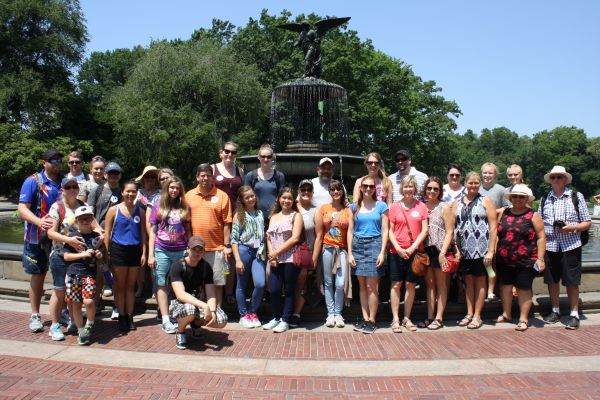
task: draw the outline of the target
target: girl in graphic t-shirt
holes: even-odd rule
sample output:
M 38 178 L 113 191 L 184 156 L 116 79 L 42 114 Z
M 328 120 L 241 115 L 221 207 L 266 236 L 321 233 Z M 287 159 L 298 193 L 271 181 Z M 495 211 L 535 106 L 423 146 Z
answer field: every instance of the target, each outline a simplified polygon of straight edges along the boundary
M 149 223 L 150 229 L 148 233 L 149 239 L 148 265 L 153 272 L 153 277 L 157 286 L 156 296 L 162 320 L 162 329 L 167 333 L 175 333 L 177 328 L 169 321 L 168 304 L 168 292 L 166 279 L 171 265 L 182 258 L 187 245 L 191 230 L 190 223 L 190 210 L 185 200 L 185 191 L 184 186 L 180 178 L 174 176 L 167 179 L 164 183 L 163 190 L 156 205 L 150 211 Z

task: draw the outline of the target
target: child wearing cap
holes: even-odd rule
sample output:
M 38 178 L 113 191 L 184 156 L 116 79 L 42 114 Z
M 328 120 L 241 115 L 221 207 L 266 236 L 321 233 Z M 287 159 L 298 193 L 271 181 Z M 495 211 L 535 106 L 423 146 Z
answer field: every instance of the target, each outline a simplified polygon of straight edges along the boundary
M 92 208 L 88 206 L 81 206 L 74 211 L 78 230 L 68 236 L 80 236 L 85 243 L 85 247 L 82 251 L 78 251 L 67 243 L 64 248 L 64 259 L 67 265 L 66 288 L 66 301 L 73 304 L 72 310 L 73 318 L 78 329 L 78 345 L 89 345 L 94 322 L 95 312 L 94 298 L 96 289 L 95 280 L 97 269 L 97 262 L 102 256 L 102 249 L 103 243 L 99 234 L 92 229 L 92 224 L 94 220 L 94 216 Z M 82 312 L 82 302 L 85 307 L 87 320 L 84 327 Z

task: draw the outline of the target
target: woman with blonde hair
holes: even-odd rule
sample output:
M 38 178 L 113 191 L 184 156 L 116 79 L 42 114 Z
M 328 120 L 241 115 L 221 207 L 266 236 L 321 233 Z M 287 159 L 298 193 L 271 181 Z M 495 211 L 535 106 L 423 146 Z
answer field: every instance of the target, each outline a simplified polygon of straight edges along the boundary
M 285 186 L 285 178 L 284 174 L 273 167 L 273 163 L 275 155 L 271 146 L 267 144 L 263 144 L 258 151 L 258 159 L 260 164 L 259 168 L 248 172 L 244 179 L 244 185 L 250 186 L 254 191 L 258 199 L 258 206 L 268 220 L 271 207 L 276 201 L 279 193 Z
M 393 195 L 392 192 L 392 184 L 385 172 L 382 158 L 380 154 L 376 152 L 370 152 L 365 158 L 364 163 L 367 169 L 368 173 L 367 175 L 357 180 L 354 187 L 353 194 L 354 199 L 358 198 L 362 182 L 367 177 L 371 177 L 375 183 L 375 194 L 376 200 L 382 201 L 388 204 L 388 207 L 392 202 Z
M 185 199 L 185 188 L 180 178 L 173 176 L 166 181 L 162 192 L 156 205 L 150 211 L 149 223 L 150 227 L 148 234 L 149 238 L 148 265 L 152 271 L 156 289 L 156 297 L 162 320 L 162 329 L 167 333 L 176 333 L 176 327 L 169 321 L 167 277 L 171 264 L 179 260 L 184 256 L 191 230 L 190 221 L 191 213 Z

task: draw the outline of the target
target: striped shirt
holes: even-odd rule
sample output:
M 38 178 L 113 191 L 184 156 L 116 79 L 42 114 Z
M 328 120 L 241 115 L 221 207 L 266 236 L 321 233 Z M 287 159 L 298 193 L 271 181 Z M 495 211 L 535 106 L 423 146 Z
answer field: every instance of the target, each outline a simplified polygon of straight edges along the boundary
M 576 225 L 580 222 L 591 221 L 584 197 L 581 193 L 577 192 L 577 196 L 579 201 L 579 209 L 580 219 L 579 219 L 572 200 L 572 190 L 567 188 L 561 196 L 557 197 L 553 191 L 549 191 L 542 211 L 541 202 L 538 211 L 543 220 L 546 236 L 546 251 L 561 252 L 572 250 L 582 246 L 579 232 L 571 233 L 563 233 L 559 232 L 559 228 L 553 226 L 555 221 L 563 220 L 567 225 Z
M 245 225 L 240 225 L 239 221 L 235 220 L 232 225 L 231 236 L 231 244 L 243 245 L 251 248 L 258 249 L 257 254 L 261 255 L 261 259 L 265 259 L 264 248 L 265 250 L 264 230 L 264 217 L 261 210 L 256 210 L 251 213 L 244 211 L 245 215 Z
M 193 236 L 201 236 L 205 241 L 205 247 L 206 251 L 219 251 L 224 249 L 224 226 L 232 223 L 231 208 L 229 198 L 226 193 L 214 187 L 211 190 L 205 197 L 197 186 L 186 193 L 185 199 L 191 210 L 191 227 Z
M 393 190 L 392 194 L 394 203 L 400 201 L 403 197 L 400 191 L 400 184 L 402 180 L 405 176 L 412 176 L 415 178 L 417 186 L 417 193 L 415 193 L 415 197 L 419 200 L 423 201 L 423 197 L 422 195 L 424 183 L 427 181 L 428 177 L 425 173 L 419 171 L 414 167 L 411 166 L 410 170 L 407 175 L 401 175 L 399 171 L 391 175 L 387 178 L 391 181 Z

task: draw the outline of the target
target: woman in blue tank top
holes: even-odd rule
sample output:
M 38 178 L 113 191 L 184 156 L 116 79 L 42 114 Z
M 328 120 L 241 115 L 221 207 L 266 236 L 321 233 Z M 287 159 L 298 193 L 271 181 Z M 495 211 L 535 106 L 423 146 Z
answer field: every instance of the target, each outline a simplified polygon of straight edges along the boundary
M 105 244 L 109 252 L 111 264 L 115 272 L 115 286 L 114 295 L 115 303 L 119 313 L 119 329 L 123 332 L 136 329 L 133 323 L 133 312 L 135 296 L 135 286 L 140 266 L 145 264 L 146 244 L 145 212 L 134 204 L 137 194 L 137 184 L 133 181 L 128 181 L 123 185 L 122 194 L 123 201 L 108 210 L 105 221 Z

